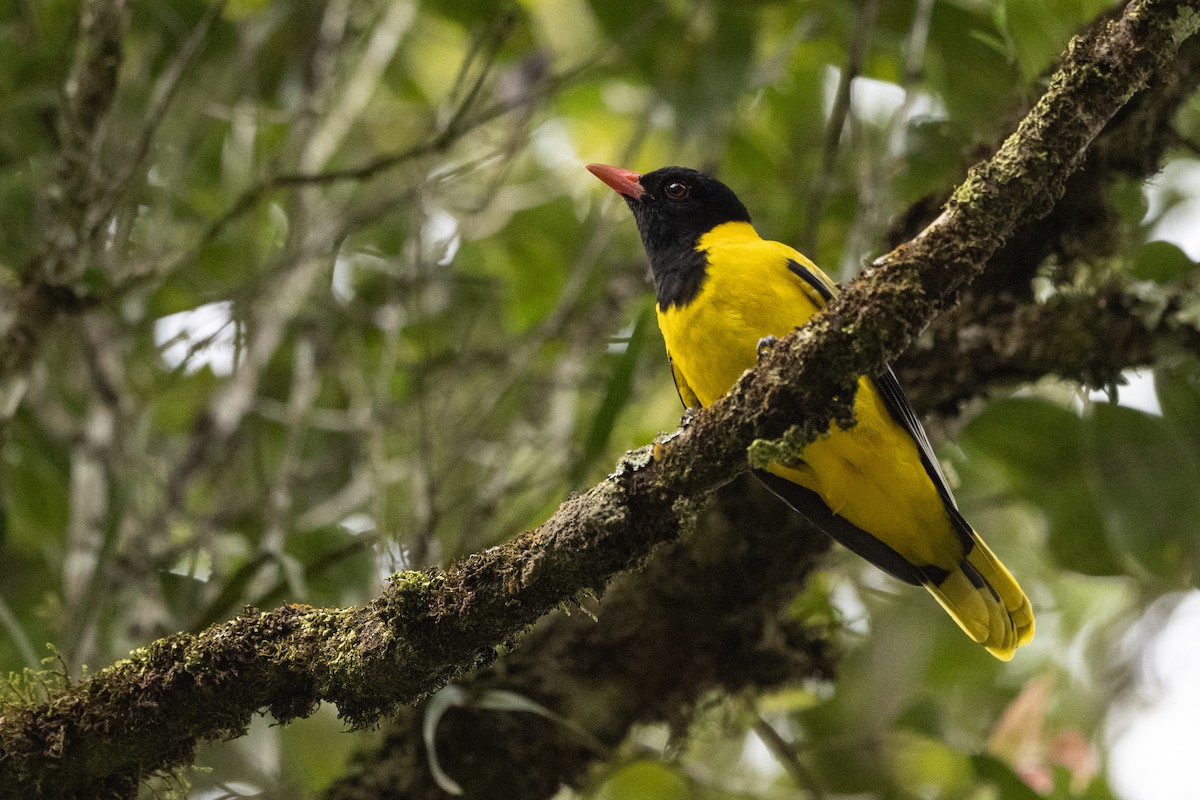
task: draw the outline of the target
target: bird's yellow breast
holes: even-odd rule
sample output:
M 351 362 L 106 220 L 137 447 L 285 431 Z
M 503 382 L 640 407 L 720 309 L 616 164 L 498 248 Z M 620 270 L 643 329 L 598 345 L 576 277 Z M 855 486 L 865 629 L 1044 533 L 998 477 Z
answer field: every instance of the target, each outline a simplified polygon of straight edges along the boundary
M 702 237 L 697 249 L 707 251 L 709 261 L 706 275 L 698 296 L 684 305 L 658 309 L 658 320 L 669 354 L 703 405 L 708 405 L 727 392 L 744 371 L 755 364 L 758 341 L 767 336 L 782 337 L 809 319 L 820 307 L 811 287 L 788 269 L 788 260 L 795 259 L 814 270 L 820 271 L 799 253 L 782 244 L 761 239 L 748 223 L 722 224 Z
M 749 223 L 737 222 L 717 226 L 700 239 L 697 249 L 707 253 L 707 272 L 698 295 L 684 305 L 658 309 L 658 321 L 674 367 L 703 406 L 724 395 L 744 371 L 755 365 L 758 343 L 766 336 L 783 337 L 807 320 L 824 305 L 820 292 L 787 265 L 794 260 L 823 282 L 829 279 L 803 255 L 784 244 L 761 239 Z M 892 419 L 869 378 L 862 377 L 855 403 L 856 426 L 846 431 L 835 427 L 828 437 L 812 442 L 803 453 L 804 464 L 798 468 L 775 466 L 770 471 L 817 492 L 833 512 L 883 540 L 911 561 L 952 568 L 964 555 L 954 535 L 930 536 L 929 531 L 950 531 L 950 520 L 911 436 Z

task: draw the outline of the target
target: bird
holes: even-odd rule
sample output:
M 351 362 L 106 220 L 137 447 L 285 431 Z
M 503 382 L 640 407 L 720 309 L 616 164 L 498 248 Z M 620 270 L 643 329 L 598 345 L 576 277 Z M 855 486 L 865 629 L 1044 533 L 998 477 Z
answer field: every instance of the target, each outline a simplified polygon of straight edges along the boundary
M 1034 637 L 1033 608 L 1018 582 L 961 514 L 925 432 L 892 370 L 886 365 L 879 372 L 859 377 L 854 404 L 855 425 L 843 428 L 834 422 L 827 434 L 806 445 L 797 462 L 779 463 L 753 471 L 766 487 L 836 541 L 899 580 L 925 588 L 970 638 L 1003 662 Z M 762 238 L 753 227 L 749 213 L 733 191 L 717 179 L 693 169 L 671 165 L 644 174 L 604 164 L 589 164 L 586 168 L 623 198 L 634 216 L 651 269 L 657 302 L 656 312 L 678 394 L 688 410 L 710 405 L 724 395 L 758 359 L 760 347 L 791 332 L 823 309 L 839 291 L 837 285 L 808 258 L 788 245 Z

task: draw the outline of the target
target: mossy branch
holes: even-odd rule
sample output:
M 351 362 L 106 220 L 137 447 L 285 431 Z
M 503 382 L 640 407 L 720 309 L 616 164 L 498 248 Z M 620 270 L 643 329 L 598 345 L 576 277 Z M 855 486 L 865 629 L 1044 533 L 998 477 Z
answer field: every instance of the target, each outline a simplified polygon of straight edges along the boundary
M 585 783 L 596 760 L 611 758 L 634 724 L 666 723 L 684 729 L 693 711 L 715 692 L 761 691 L 831 677 L 839 653 L 827 638 L 833 619 L 795 619 L 788 601 L 795 598 L 831 542 L 746 474 L 720 492 L 707 505 L 694 533 L 673 545 L 658 549 L 642 570 L 618 577 L 591 613 L 557 614 L 547 617 L 491 667 L 454 682 L 469 700 L 438 720 L 432 745 L 438 762 L 471 800 L 545 800 L 561 786 Z M 427 703 L 405 708 L 389 720 L 387 735 L 355 758 L 347 774 L 324 793 L 326 800 L 389 797 L 410 800 L 446 800 L 447 794 L 430 769 L 426 737 Z M 487 708 L 484 698 L 497 690 L 531 699 L 560 717 L 555 721 L 531 713 L 506 713 Z
M 782 341 L 726 396 L 659 448 L 633 451 L 603 483 L 566 501 L 544 525 L 438 572 L 400 573 L 380 597 L 362 608 L 325 609 L 291 606 L 267 612 L 251 611 L 197 635 L 168 636 L 41 704 L 10 703 L 0 718 L 0 797 L 123 797 L 132 795 L 141 777 L 190 760 L 198 740 L 240 735 L 254 713 L 264 708 L 281 721 L 305 715 L 320 702 L 335 702 L 342 716 L 355 725 L 370 725 L 387 712 L 435 691 L 458 674 L 493 660 L 496 649 L 543 615 L 585 592 L 600 590 L 612 576 L 637 564 L 656 546 L 676 539 L 691 526 L 697 503 L 746 468 L 746 448 L 757 438 L 777 438 L 800 420 L 811 433 L 848 414 L 856 375 L 872 371 L 900 352 L 940 309 L 947 307 L 1019 223 L 1047 212 L 1096 133 L 1200 23 L 1200 2 L 1147 0 L 1132 3 L 1121 18 L 1072 43 L 1045 96 L 993 159 L 974 168 L 936 221 L 912 241 L 881 258 L 816 321 Z
M 1112 285 L 1090 293 L 1060 294 L 1043 303 L 1020 304 L 975 302 L 962 304 L 939 318 L 933 337 L 907 352 L 895 367 L 915 408 L 953 411 L 961 401 L 1000 387 L 1056 375 L 1098 389 L 1118 385 L 1125 369 L 1149 365 L 1170 352 L 1200 352 L 1200 330 L 1184 316 L 1200 299 L 1200 287 L 1184 285 L 1156 285 L 1137 290 Z
M 788 628 L 783 603 L 794 595 L 827 539 L 812 532 L 782 504 L 763 497 L 765 488 L 744 476 L 715 494 L 693 535 L 655 553 L 644 570 L 622 576 L 607 590 L 596 617 L 558 614 L 546 618 L 493 666 L 455 683 L 479 698 L 496 689 L 527 697 L 592 733 L 608 748 L 618 746 L 634 724 L 667 723 L 675 729 L 686 725 L 697 700 L 711 692 L 762 691 L 826 674 L 838 653 L 814 648 L 813 630 Z M 1016 231 L 954 308 L 942 313 L 894 365 L 917 412 L 955 412 L 962 401 L 1008 384 L 1054 373 L 1098 388 L 1116 384 L 1124 368 L 1151 363 L 1173 348 L 1200 352 L 1200 331 L 1179 321 L 1172 310 L 1195 306 L 1196 286 L 1181 285 L 1130 288 L 1108 285 L 1095 292 L 1060 292 L 1044 303 L 1032 299 L 1031 276 L 1051 252 L 1059 265 L 1104 263 L 1119 247 L 1108 188 L 1118 176 L 1140 181 L 1159 170 L 1163 151 L 1178 138 L 1171 123 L 1200 80 L 1200 42 L 1195 37 L 1103 131 L 1051 214 Z M 534 714 L 500 713 L 471 702 L 440 719 L 434 744 L 439 764 L 474 800 L 538 800 L 554 795 L 561 785 L 584 785 L 595 763 L 612 755 L 585 745 L 571 727 Z M 364 743 L 345 774 L 324 793 L 327 800 L 386 796 L 411 800 L 444 800 L 447 794 L 428 767 L 425 702 L 404 709 L 388 723 L 386 736 Z M 922 199 L 901 220 L 927 215 L 933 206 Z

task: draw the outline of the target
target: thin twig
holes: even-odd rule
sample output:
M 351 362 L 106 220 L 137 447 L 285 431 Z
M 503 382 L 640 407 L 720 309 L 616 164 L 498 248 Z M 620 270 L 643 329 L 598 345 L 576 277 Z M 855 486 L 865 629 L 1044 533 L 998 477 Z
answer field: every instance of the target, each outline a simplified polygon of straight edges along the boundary
M 218 0 L 198 22 L 179 48 L 176 54 L 155 83 L 145 116 L 145 121 L 123 175 L 114 181 L 98 205 L 98 216 L 104 220 L 109 217 L 135 177 L 142 171 L 153 142 L 174 99 L 185 74 L 208 37 L 214 23 L 220 18 L 229 0 Z
M 275 192 L 286 189 L 368 181 L 381 177 L 400 167 L 425 157 L 443 152 L 468 133 L 511 112 L 530 106 L 557 91 L 605 59 L 606 51 L 585 58 L 575 65 L 533 87 L 519 97 L 503 98 L 470 115 L 450 114 L 449 119 L 456 124 L 441 127 L 425 140 L 403 148 L 377 155 L 356 166 L 315 172 L 301 171 L 282 173 L 265 178 L 242 192 L 227 209 L 210 223 L 192 246 L 162 270 L 127 282 L 119 288 L 122 293 L 145 283 L 175 273 L 195 260 L 207 245 L 229 225 Z
M 752 709 L 755 719 L 754 730 L 761 740 L 791 775 L 799 787 L 803 790 L 814 800 L 824 800 L 827 796 L 821 782 L 803 762 L 792 745 L 786 741 L 778 731 L 756 710 Z
M 298 162 L 303 172 L 314 172 L 321 169 L 334 154 L 352 125 L 366 108 L 386 69 L 393 59 L 402 37 L 408 32 L 416 18 L 416 1 L 398 0 L 387 5 L 382 18 L 374 27 L 362 57 L 350 78 L 340 89 L 334 104 L 323 117 L 309 137 Z
M 820 170 L 815 177 L 810 195 L 804 230 L 801 238 L 802 248 L 812 257 L 817 257 L 817 240 L 820 220 L 827 197 L 832 188 L 837 167 L 837 159 L 843 128 L 851 111 L 852 89 L 853 81 L 861 71 L 879 8 L 879 0 L 866 0 L 859 8 L 856 24 L 850 40 L 846 62 L 841 73 L 826 129 Z
M 904 90 L 903 100 L 891 116 L 883 134 L 883 147 L 873 146 L 859 147 L 859 171 L 856 214 L 842 247 L 840 276 L 852 275 L 865 256 L 875 250 L 887 216 L 892 213 L 892 186 L 896 166 L 903 154 L 904 139 L 911 112 L 919 94 L 914 89 L 923 72 L 925 52 L 931 23 L 934 0 L 917 0 L 909 32 L 899 86 Z

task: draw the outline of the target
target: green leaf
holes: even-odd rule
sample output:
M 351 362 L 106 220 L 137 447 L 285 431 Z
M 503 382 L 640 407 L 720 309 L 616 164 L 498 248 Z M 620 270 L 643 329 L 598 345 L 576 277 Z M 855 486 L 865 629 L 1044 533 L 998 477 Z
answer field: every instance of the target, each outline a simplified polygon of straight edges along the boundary
M 691 782 L 671 766 L 657 761 L 641 760 L 628 765 L 611 774 L 594 795 L 594 800 L 675 800 L 686 797 L 696 797 Z
M 1108 0 L 1060 0 L 1054 3 L 1047 3 L 1042 0 L 1005 0 L 1002 7 L 1007 11 L 1002 18 L 1007 37 L 1013 48 L 1013 54 L 1026 81 L 1032 81 L 1052 67 L 1066 42 L 1087 22 L 1104 8 L 1111 6 Z
M 958 441 L 970 458 L 979 458 L 995 464 L 1000 470 L 1014 495 L 1041 509 L 1046 514 L 1050 528 L 1049 548 L 1064 568 L 1090 575 L 1124 575 L 1124 570 L 1102 534 L 1103 527 L 1086 474 L 1083 421 L 1070 410 L 1042 400 L 1012 399 L 992 404 L 964 429 Z
M 512 691 L 499 689 L 489 689 L 473 701 L 472 706 L 488 710 L 499 711 L 531 713 L 549 720 L 567 729 L 577 736 L 580 740 L 599 753 L 607 754 L 610 749 L 589 731 L 576 722 L 559 714 L 526 696 Z
M 1164 367 L 1155 371 L 1155 388 L 1164 421 L 1172 430 L 1173 434 L 1194 450 L 1200 450 L 1200 363 L 1193 360 L 1173 367 Z
M 604 454 L 619 416 L 628 403 L 632 393 L 633 380 L 637 366 L 648 342 L 658 338 L 653 335 L 654 323 L 653 307 L 647 303 L 637 318 L 628 339 L 623 348 L 613 355 L 603 398 L 593 417 L 591 426 L 584 440 L 583 450 L 571 471 L 571 484 L 578 487 L 584 480 L 588 471 Z
M 938 786 L 948 796 L 953 796 L 955 788 L 962 791 L 975 784 L 973 770 L 968 756 L 946 744 L 942 735 L 931 737 L 923 736 L 909 730 L 895 732 L 889 741 L 890 756 L 889 771 L 893 777 L 893 781 L 900 786 Z
M 436 745 L 436 731 L 442 717 L 449 709 L 464 706 L 468 697 L 466 689 L 451 683 L 436 693 L 426 702 L 422 724 L 422 735 L 430 771 L 439 787 L 444 791 L 455 796 L 461 796 L 465 793 L 460 785 L 444 772 L 439 762 Z
M 1104 775 L 1102 774 L 1093 778 L 1091 782 L 1083 794 L 1078 796 L 1080 800 L 1117 800 L 1116 796 L 1112 791 Z
M 1047 475 L 1059 474 L 1074 467 L 1078 459 L 1082 437 L 1080 420 L 1072 411 L 1042 400 L 1010 399 L 992 404 L 964 429 L 962 440 L 985 450 L 987 456 L 1004 464 L 1011 478 L 1025 488 L 1037 484 Z
M 205 365 L 189 374 L 179 371 L 157 375 L 160 385 L 155 394 L 152 410 L 153 423 L 157 432 L 164 434 L 182 434 L 192 429 L 220 382 L 209 366 Z
M 992 120 L 1010 107 L 1016 88 L 1016 66 L 1009 57 L 1011 44 L 986 11 L 992 4 L 983 4 L 971 9 L 966 4 L 940 3 L 931 19 L 927 59 L 925 65 L 931 87 L 946 103 L 952 119 L 962 127 L 981 131 L 990 126 Z M 971 81 L 962 80 L 963 75 L 971 75 Z
M 1144 569 L 1159 575 L 1174 574 L 1182 567 L 1181 560 L 1193 553 L 1200 538 L 1200 461 L 1195 450 L 1185 446 L 1162 418 L 1113 404 L 1097 405 L 1088 424 L 1087 450 L 1096 504 L 1103 516 L 1105 537 L 1113 549 L 1129 555 Z
M 1023 781 L 1008 764 L 993 756 L 985 754 L 979 754 L 971 757 L 972 765 L 980 778 L 991 783 L 998 791 L 998 795 L 1005 800 L 1044 800 L 1041 795 L 1036 792 Z
M 554 197 L 553 201 L 515 212 L 507 224 L 511 235 L 483 240 L 465 240 L 455 260 L 455 266 L 476 277 L 487 277 L 495 281 L 493 289 L 503 302 L 508 329 L 520 332 L 532 327 L 554 308 L 564 285 L 575 255 L 564 247 L 564 243 L 578 241 L 580 221 L 571 202 L 566 198 Z
M 201 629 L 219 621 L 247 602 L 246 590 L 250 583 L 271 560 L 268 554 L 258 553 L 251 559 L 243 563 L 230 575 L 225 578 L 216 597 L 204 607 L 197 609 L 193 606 L 192 614 L 185 613 L 187 609 L 180 609 L 181 618 L 190 620 L 192 629 Z
M 159 579 L 164 598 L 175 619 L 189 619 L 192 611 L 196 608 L 202 597 L 206 582 L 193 576 L 174 571 L 160 572 Z
M 1140 247 L 1134 255 L 1129 273 L 1135 278 L 1162 283 L 1167 283 L 1189 274 L 1195 269 L 1196 265 L 1181 248 L 1172 243 L 1164 241 L 1151 241 Z
M 287 790 L 271 793 L 278 797 L 314 798 L 323 796 L 322 791 L 347 772 L 347 762 L 361 745 L 358 737 L 347 735 L 344 722 L 338 718 L 335 706 L 326 703 L 301 724 L 275 726 L 279 740 L 278 751 L 280 760 L 279 771 L 286 779 Z M 306 791 L 297 791 L 297 785 Z
M 641 0 L 589 0 L 588 4 L 595 20 L 610 37 L 617 37 L 628 29 L 631 21 L 636 20 L 646 12 L 647 4 Z
M 21 412 L 10 422 L 7 434 L 3 480 L 4 504 L 6 512 L 8 541 L 14 546 L 32 551 L 44 551 L 61 545 L 65 536 L 68 520 L 70 475 L 69 452 L 63 444 L 56 441 L 26 414 Z

